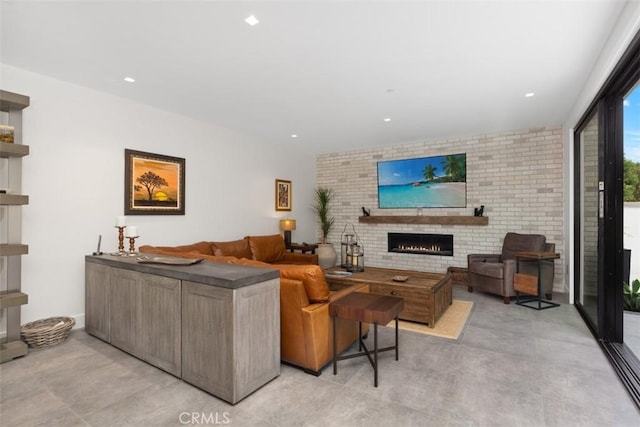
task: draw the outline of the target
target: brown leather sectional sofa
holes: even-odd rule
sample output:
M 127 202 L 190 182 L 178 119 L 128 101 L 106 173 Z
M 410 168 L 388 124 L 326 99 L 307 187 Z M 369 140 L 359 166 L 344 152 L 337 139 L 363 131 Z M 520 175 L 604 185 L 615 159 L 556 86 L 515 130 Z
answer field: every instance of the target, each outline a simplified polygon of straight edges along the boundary
M 281 360 L 300 367 L 312 374 L 319 375 L 322 368 L 332 360 L 333 338 L 332 320 L 328 310 L 330 302 L 352 292 L 368 292 L 368 285 L 358 285 L 338 291 L 330 291 L 323 272 L 317 264 L 317 255 L 292 253 L 286 252 L 283 237 L 278 234 L 267 236 L 248 236 L 243 239 L 229 242 L 200 242 L 189 245 L 169 247 L 140 246 L 140 252 L 153 253 L 191 258 L 203 258 L 208 261 L 276 269 L 280 270 L 281 354 Z M 343 351 L 357 340 L 358 332 L 357 323 L 338 319 L 337 328 L 338 352 Z M 363 325 L 363 334 L 369 329 Z

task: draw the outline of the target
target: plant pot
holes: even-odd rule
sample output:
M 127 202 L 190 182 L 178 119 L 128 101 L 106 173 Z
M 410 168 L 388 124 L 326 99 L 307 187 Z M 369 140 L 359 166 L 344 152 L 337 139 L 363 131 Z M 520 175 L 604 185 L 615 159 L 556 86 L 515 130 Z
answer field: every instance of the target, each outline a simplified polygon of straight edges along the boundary
M 318 248 L 316 249 L 316 253 L 318 256 L 318 262 L 319 266 L 323 269 L 334 267 L 336 264 L 337 255 L 333 245 L 328 243 L 329 244 L 318 244 Z

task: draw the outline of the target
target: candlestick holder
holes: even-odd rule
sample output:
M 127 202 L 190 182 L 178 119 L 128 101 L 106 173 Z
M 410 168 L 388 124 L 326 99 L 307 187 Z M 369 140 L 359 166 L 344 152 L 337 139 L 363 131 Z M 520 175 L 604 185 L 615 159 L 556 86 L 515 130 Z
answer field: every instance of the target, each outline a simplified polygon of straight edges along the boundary
M 129 255 L 134 255 L 135 253 L 135 240 L 140 236 L 128 236 L 129 240 Z
M 124 248 L 124 232 L 125 226 L 116 226 L 114 227 L 118 229 L 118 254 L 123 254 L 125 253 Z

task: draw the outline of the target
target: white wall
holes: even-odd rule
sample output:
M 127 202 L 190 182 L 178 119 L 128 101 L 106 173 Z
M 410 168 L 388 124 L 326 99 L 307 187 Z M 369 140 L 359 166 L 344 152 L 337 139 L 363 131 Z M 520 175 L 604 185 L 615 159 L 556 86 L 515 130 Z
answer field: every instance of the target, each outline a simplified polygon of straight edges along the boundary
M 168 245 L 189 243 L 201 240 L 232 240 L 251 234 L 279 233 L 277 218 L 288 216 L 297 219 L 297 229 L 292 233 L 295 241 L 315 241 L 315 221 L 310 209 L 315 181 L 315 159 L 299 150 L 283 155 L 289 141 L 276 146 L 209 124 L 8 66 L 1 66 L 2 89 L 31 96 L 31 105 L 23 113 L 24 143 L 30 146 L 30 155 L 23 159 L 23 193 L 30 195 L 30 204 L 23 208 L 23 241 L 29 245 L 29 254 L 23 257 L 22 288 L 29 295 L 29 304 L 22 308 L 22 322 L 58 315 L 76 315 L 80 327 L 84 321 L 84 256 L 95 250 L 98 235 L 102 235 L 103 251 L 117 250 L 117 234 L 114 227 L 115 217 L 124 213 L 124 148 L 186 158 L 186 216 L 128 216 L 128 223 L 138 226 L 140 237 L 138 244 Z M 274 182 L 276 178 L 293 180 L 293 211 L 289 213 L 274 212 Z

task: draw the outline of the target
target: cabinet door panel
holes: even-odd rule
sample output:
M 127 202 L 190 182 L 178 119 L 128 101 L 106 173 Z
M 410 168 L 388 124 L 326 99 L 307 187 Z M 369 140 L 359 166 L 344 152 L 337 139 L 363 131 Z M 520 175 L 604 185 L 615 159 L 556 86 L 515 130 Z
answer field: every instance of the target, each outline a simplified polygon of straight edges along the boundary
M 182 295 L 183 305 L 189 309 L 183 311 L 182 324 L 183 351 L 182 356 L 183 366 L 182 375 L 184 380 L 228 401 L 233 401 L 234 382 L 233 375 L 233 294 L 232 290 L 182 281 Z
M 140 303 L 141 299 L 140 294 L 141 290 L 139 278 L 140 273 L 119 269 L 112 269 L 110 309 L 111 313 L 111 343 L 121 349 L 137 356 L 141 355 L 141 344 L 139 339 L 140 321 Z
M 110 282 L 109 277 L 111 271 L 109 267 L 92 263 L 85 263 L 85 328 L 86 332 L 110 343 Z
M 152 364 L 176 376 L 181 376 L 181 303 L 180 280 L 145 274 L 140 274 L 142 284 L 141 301 L 142 311 L 141 315 L 142 323 L 141 327 L 142 347 L 143 351 L 142 358 Z

